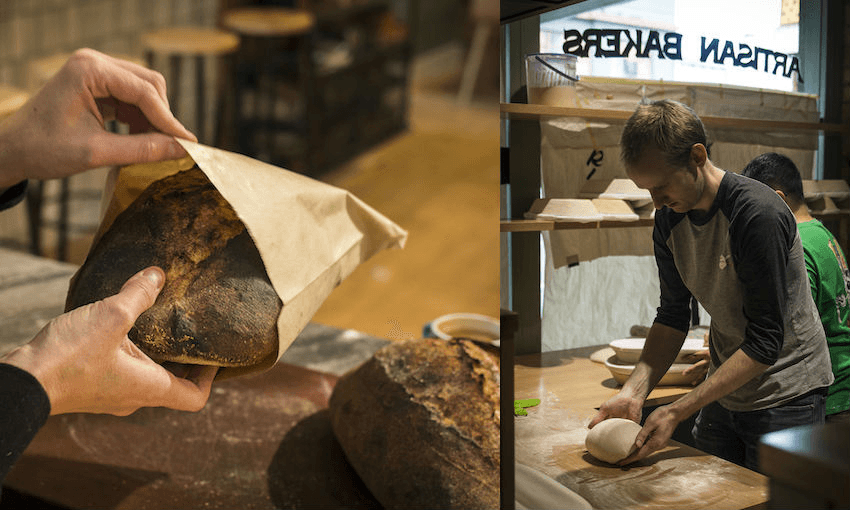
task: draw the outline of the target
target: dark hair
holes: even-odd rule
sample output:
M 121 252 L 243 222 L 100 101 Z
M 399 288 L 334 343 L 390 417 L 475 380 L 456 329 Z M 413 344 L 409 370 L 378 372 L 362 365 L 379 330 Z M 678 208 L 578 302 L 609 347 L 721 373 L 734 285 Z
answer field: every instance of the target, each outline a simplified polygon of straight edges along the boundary
M 773 152 L 769 152 L 758 156 L 748 163 L 746 167 L 742 170 L 741 175 L 755 179 L 769 186 L 773 189 L 782 191 L 795 205 L 804 202 L 802 179 L 798 169 L 792 160 L 787 156 Z
M 694 111 L 686 105 L 672 100 L 659 100 L 646 105 L 640 105 L 627 121 L 620 139 L 621 159 L 626 166 L 636 164 L 641 157 L 645 148 L 649 146 L 654 146 L 659 149 L 667 163 L 676 167 L 688 166 L 692 147 L 699 142 L 708 149 L 706 133 L 702 122 Z

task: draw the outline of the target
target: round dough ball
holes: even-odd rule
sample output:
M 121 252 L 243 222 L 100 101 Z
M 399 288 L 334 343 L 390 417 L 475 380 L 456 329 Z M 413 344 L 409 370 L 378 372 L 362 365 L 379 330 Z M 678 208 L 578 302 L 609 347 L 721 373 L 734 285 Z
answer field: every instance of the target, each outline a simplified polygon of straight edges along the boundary
M 615 464 L 624 459 L 633 452 L 635 439 L 642 427 L 633 421 L 620 418 L 610 418 L 599 423 L 590 430 L 586 438 L 585 445 L 589 453 L 594 457 L 608 463 Z

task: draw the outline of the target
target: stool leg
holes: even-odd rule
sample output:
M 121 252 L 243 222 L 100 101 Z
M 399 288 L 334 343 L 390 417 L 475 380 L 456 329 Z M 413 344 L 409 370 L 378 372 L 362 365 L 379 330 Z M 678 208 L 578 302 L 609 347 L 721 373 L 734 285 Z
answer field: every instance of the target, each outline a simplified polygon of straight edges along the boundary
M 234 103 L 230 94 L 231 86 L 236 80 L 231 81 L 232 79 L 233 66 L 231 64 L 232 54 L 222 56 L 217 62 L 216 71 L 215 92 L 213 110 L 216 114 L 214 121 L 214 125 L 213 144 L 221 148 L 228 150 L 234 150 L 230 146 L 232 143 L 232 137 L 228 135 L 227 140 L 223 139 L 224 126 L 231 130 L 235 126 Z
M 320 123 L 321 113 L 317 107 L 314 71 L 312 52 L 312 35 L 308 33 L 297 41 L 298 78 L 300 94 L 303 99 L 303 110 L 305 131 L 305 147 L 302 161 L 303 171 L 306 175 L 314 175 L 318 169 L 316 167 L 316 154 L 319 135 L 318 131 Z
M 248 76 L 244 64 L 240 65 L 234 61 L 235 82 L 234 89 L 235 96 L 234 101 L 235 110 L 234 113 L 234 125 L 237 136 L 238 151 L 255 157 L 255 155 L 252 149 L 249 145 L 249 135 L 248 122 L 246 118 L 244 95 L 247 88 L 247 84 Z
M 68 218 L 69 212 L 70 178 L 66 177 L 61 179 L 60 185 L 58 229 L 57 252 L 57 258 L 61 261 L 68 261 L 68 235 L 69 223 Z
M 178 103 L 179 99 L 179 95 L 181 70 L 181 59 L 178 55 L 169 57 L 170 67 L 170 74 L 169 78 L 171 82 L 168 87 L 168 97 L 172 113 L 179 121 L 179 107 Z
M 207 140 L 206 133 L 205 117 L 206 115 L 206 87 L 205 64 L 205 58 L 203 55 L 195 56 L 196 76 L 196 133 L 201 143 L 211 143 Z
M 44 185 L 43 181 L 31 181 L 28 186 L 27 191 L 27 206 L 30 236 L 30 253 L 37 256 L 41 255 L 41 230 L 42 208 Z
M 264 137 L 265 141 L 264 146 L 265 156 L 268 162 L 274 161 L 274 124 L 276 119 L 275 104 L 275 90 L 276 72 L 274 59 L 277 54 L 273 44 L 268 44 L 266 53 L 265 64 L 265 69 L 260 77 L 266 83 L 258 82 L 258 90 L 265 89 L 261 96 L 265 95 L 265 118 L 261 125 L 263 125 L 265 130 Z

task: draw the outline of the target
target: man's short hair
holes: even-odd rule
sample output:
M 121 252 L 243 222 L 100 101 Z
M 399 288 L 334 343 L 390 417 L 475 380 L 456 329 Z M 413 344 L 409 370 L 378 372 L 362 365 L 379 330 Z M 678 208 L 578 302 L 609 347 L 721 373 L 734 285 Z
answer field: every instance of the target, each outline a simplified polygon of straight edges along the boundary
M 780 190 L 796 204 L 801 204 L 804 200 L 802 180 L 799 170 L 791 159 L 784 155 L 772 152 L 759 155 L 755 158 L 742 170 L 741 174 L 759 181 L 769 186 L 775 190 Z
M 642 156 L 646 147 L 653 146 L 659 149 L 667 163 L 676 167 L 688 167 L 692 147 L 699 142 L 708 149 L 706 133 L 702 122 L 694 111 L 686 105 L 672 100 L 659 100 L 646 105 L 639 105 L 627 122 L 620 139 L 621 160 L 627 167 L 636 164 Z

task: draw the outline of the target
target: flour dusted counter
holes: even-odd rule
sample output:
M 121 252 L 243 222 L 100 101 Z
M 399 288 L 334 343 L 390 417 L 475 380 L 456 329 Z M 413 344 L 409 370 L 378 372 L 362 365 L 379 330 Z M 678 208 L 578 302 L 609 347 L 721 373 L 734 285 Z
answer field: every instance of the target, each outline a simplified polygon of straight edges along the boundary
M 584 447 L 587 425 L 599 405 L 618 391 L 617 385 L 604 365 L 589 359 L 596 347 L 517 356 L 515 368 L 515 399 L 539 398 L 541 404 L 527 409 L 528 415 L 515 417 L 515 461 L 544 473 L 585 499 L 596 509 L 613 508 L 652 509 L 765 508 L 768 500 L 768 479 L 762 475 L 675 441 L 641 461 L 624 468 L 607 465 L 591 457 Z M 691 388 L 671 386 L 656 388 L 648 397 L 647 406 L 664 405 L 686 394 Z

